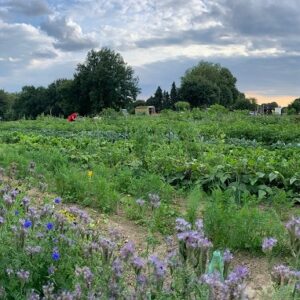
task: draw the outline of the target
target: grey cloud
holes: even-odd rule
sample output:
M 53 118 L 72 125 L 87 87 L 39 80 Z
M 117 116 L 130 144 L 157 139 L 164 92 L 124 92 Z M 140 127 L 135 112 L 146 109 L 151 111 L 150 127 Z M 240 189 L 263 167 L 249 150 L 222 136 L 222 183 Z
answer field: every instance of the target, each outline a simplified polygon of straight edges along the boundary
M 65 17 L 55 17 L 47 19 L 47 21 L 41 24 L 41 29 L 47 33 L 50 36 L 54 37 L 56 40 L 54 46 L 59 49 L 66 51 L 75 51 L 93 48 L 98 46 L 97 42 L 90 34 L 86 34 L 82 33 L 81 28 L 78 24 L 69 20 Z
M 31 61 L 37 59 L 42 60 L 47 58 L 46 55 L 48 52 L 48 59 L 51 53 L 56 53 L 52 45 L 52 40 L 36 28 L 30 25 L 22 24 L 9 24 L 0 21 L 0 50 L 1 64 L 0 68 L 1 72 L 0 76 L 7 76 L 7 77 L 15 71 L 19 71 L 24 68 L 30 65 Z M 41 55 L 45 55 L 42 58 Z
M 218 0 L 219 6 L 214 6 L 214 16 L 222 20 L 225 26 L 230 29 L 239 33 L 252 36 L 272 36 L 283 37 L 286 35 L 300 34 L 300 23 L 299 4 L 298 0 L 281 1 L 277 0 L 268 1 L 252 0 Z
M 175 31 L 171 32 L 168 36 L 164 37 L 157 38 L 153 38 L 142 40 L 137 41 L 136 44 L 137 47 L 145 48 L 149 48 L 159 46 L 179 45 L 194 44 L 216 44 L 220 45 L 233 44 L 240 43 L 240 39 L 238 39 L 223 32 L 223 29 L 216 27 L 210 27 L 212 28 L 194 30 L 196 29 L 180 31 Z
M 33 52 L 33 57 L 39 58 L 43 58 L 48 59 L 57 57 L 57 53 L 54 52 L 54 51 L 47 49 L 43 49 Z
M 14 13 L 12 14 L 18 13 L 23 14 L 27 16 L 38 16 L 42 15 L 49 14 L 51 11 L 46 1 L 44 0 L 10 0 L 8 1 L 3 1 L 2 7 L 6 8 L 6 9 L 8 13 Z

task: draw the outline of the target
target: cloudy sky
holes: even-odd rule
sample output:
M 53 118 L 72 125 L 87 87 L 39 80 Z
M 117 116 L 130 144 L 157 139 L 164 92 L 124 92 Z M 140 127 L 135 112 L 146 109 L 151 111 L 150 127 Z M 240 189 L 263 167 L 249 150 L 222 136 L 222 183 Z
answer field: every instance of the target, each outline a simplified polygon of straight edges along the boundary
M 83 62 L 88 51 L 93 48 L 109 47 L 121 53 L 127 63 L 132 65 L 140 79 L 141 94 L 139 98 L 144 98 L 152 94 L 158 85 L 168 90 L 173 80 L 180 84 L 180 78 L 188 68 L 203 60 L 219 63 L 229 68 L 238 80 L 238 88 L 249 96 L 256 96 L 260 101 L 277 101 L 284 104 L 300 96 L 300 0 L 136 0 L 0 0 L 0 87 L 8 91 L 19 91 L 23 85 L 47 85 L 57 78 L 71 78 L 78 63 Z

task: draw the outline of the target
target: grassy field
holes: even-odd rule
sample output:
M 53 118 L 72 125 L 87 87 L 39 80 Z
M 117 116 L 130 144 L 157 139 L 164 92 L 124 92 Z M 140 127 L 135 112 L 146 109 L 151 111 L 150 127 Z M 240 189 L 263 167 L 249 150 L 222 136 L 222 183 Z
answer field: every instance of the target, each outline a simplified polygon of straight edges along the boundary
M 5 225 L 0 227 L 0 233 L 4 241 L 0 261 L 5 267 L 0 273 L 0 283 L 3 287 L 3 299 L 34 299 L 31 292 L 41 296 L 47 295 L 42 286 L 53 284 L 52 294 L 62 298 L 63 290 L 67 289 L 74 299 L 200 299 L 242 299 L 242 294 L 235 295 L 236 291 L 243 286 L 247 276 L 245 270 L 233 270 L 228 276 L 225 248 L 234 252 L 241 251 L 257 256 L 266 255 L 272 267 L 274 257 L 284 262 L 289 271 L 273 270 L 273 278 L 278 287 L 272 299 L 299 299 L 295 285 L 300 276 L 294 271 L 300 268 L 300 252 L 299 219 L 294 219 L 287 228 L 283 225 L 294 216 L 299 217 L 300 191 L 300 119 L 296 116 L 250 116 L 243 112 L 226 112 L 213 109 L 209 111 L 194 110 L 190 112 L 164 112 L 156 117 L 136 116 L 123 117 L 113 112 L 99 119 L 82 118 L 71 124 L 63 119 L 43 117 L 33 121 L 27 120 L 0 123 L 0 165 L 2 169 L 2 198 L 1 207 Z M 94 238 L 71 229 L 75 219 L 85 227 L 85 215 L 78 209 L 91 208 L 110 219 L 119 213 L 139 228 L 145 228 L 146 247 L 137 257 L 130 243 L 121 248 L 117 241 L 97 240 L 97 251 L 89 256 L 82 255 Z M 53 203 L 50 195 L 62 198 L 66 207 L 45 217 L 40 212 L 36 227 L 25 200 L 26 191 L 37 189 L 45 202 Z M 172 251 L 164 250 L 171 263 L 158 257 L 149 257 L 151 248 L 155 246 L 157 235 L 162 239 L 169 235 L 173 236 Z M 40 226 L 50 223 L 59 228 L 59 216 L 65 216 L 66 230 L 51 233 L 49 240 L 40 242 L 36 236 Z M 220 250 L 222 261 L 216 264 L 218 253 L 214 253 L 214 268 L 222 275 L 223 281 L 219 278 L 209 278 L 207 265 L 216 249 Z M 10 228 L 21 222 L 26 239 L 22 245 L 14 243 Z M 48 250 L 41 254 L 26 256 L 26 249 L 37 245 Z M 20 191 L 13 199 L 13 205 L 7 205 L 7 198 L 17 187 Z M 277 241 L 262 250 L 263 239 L 272 237 Z M 16 273 L 16 269 L 31 270 L 26 280 Z M 69 247 L 64 256 L 58 249 L 64 248 L 69 239 L 77 246 Z M 117 264 L 125 260 L 122 266 L 125 276 L 116 276 Z M 126 289 L 126 283 L 130 277 L 136 278 L 136 285 Z M 50 266 L 57 270 L 49 275 L 46 271 Z M 234 284 L 230 281 L 236 274 L 240 276 Z M 37 211 L 45 204 L 35 203 Z M 13 214 L 15 210 L 22 211 L 21 216 Z M 13 269 L 14 275 L 8 275 L 7 269 Z M 221 284 L 223 296 L 217 296 Z M 94 293 L 95 298 L 88 298 L 88 292 Z M 15 254 L 13 262 L 6 257 Z M 174 267 L 170 254 L 174 252 Z M 27 230 L 26 220 L 32 223 Z M 103 283 L 106 288 L 96 290 Z M 67 204 L 78 204 L 76 209 Z M 80 286 L 82 294 L 75 293 Z M 94 230 L 93 221 L 88 228 Z M 287 280 L 281 280 L 282 276 L 289 276 Z M 77 277 L 72 275 L 77 267 Z M 59 240 L 57 245 L 53 244 L 55 239 Z M 59 259 L 55 259 L 55 253 L 59 254 Z

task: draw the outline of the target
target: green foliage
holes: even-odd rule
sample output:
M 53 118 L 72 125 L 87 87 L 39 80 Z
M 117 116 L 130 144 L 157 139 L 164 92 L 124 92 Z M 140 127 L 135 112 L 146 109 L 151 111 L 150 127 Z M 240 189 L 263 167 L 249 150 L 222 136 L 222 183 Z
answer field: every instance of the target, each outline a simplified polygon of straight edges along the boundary
M 273 236 L 277 238 L 279 242 L 278 248 L 282 251 L 286 251 L 287 242 L 284 228 L 278 216 L 274 210 L 262 210 L 252 205 L 245 205 L 241 207 L 237 206 L 232 200 L 230 193 L 223 193 L 219 191 L 215 191 L 212 196 L 211 200 L 207 206 L 204 213 L 204 221 L 206 230 L 210 238 L 213 240 L 216 247 L 228 247 L 231 249 L 238 249 L 261 252 L 261 244 L 264 237 L 269 236 Z
M 187 70 L 181 81 L 180 96 L 190 102 L 192 107 L 207 106 L 218 103 L 227 107 L 235 103 L 238 97 L 239 93 L 235 85 L 236 83 L 236 79 L 227 68 L 222 67 L 218 64 L 201 61 L 197 66 Z
M 112 119 L 116 119 L 118 117 L 122 115 L 121 112 L 114 110 L 116 109 L 110 108 L 106 108 L 101 111 L 100 115 L 106 118 Z
M 187 197 L 186 220 L 187 219 L 191 224 L 195 224 L 195 222 L 198 216 L 200 204 L 201 204 L 201 200 L 203 199 L 203 193 L 197 185 L 189 194 Z
M 288 113 L 291 114 L 299 114 L 300 112 L 300 98 L 298 98 L 294 100 L 288 107 Z
M 181 101 L 179 101 L 175 103 L 175 109 L 178 111 L 185 111 L 190 109 L 190 105 L 189 102 Z
M 135 100 L 139 91 L 138 84 L 138 78 L 134 76 L 134 70 L 125 63 L 121 55 L 107 48 L 104 48 L 99 51 L 91 50 L 87 55 L 85 63 L 78 65 L 74 78 L 75 89 L 79 91 L 75 106 L 80 114 L 98 113 L 104 108 L 110 107 L 115 109 L 127 107 L 129 103 Z
M 42 182 L 36 178 L 30 183 L 38 187 L 45 184 L 54 192 L 63 194 L 66 200 L 97 208 L 106 212 L 114 212 L 125 194 L 133 198 L 146 197 L 150 193 L 158 193 L 165 204 L 172 206 L 172 200 L 178 196 L 188 198 L 187 191 L 193 191 L 197 186 L 209 196 L 215 188 L 230 193 L 231 201 L 240 206 L 247 205 L 273 207 L 282 218 L 286 218 L 289 211 L 299 200 L 300 176 L 300 164 L 299 160 L 300 150 L 297 144 L 300 140 L 299 123 L 292 117 L 259 116 L 255 117 L 233 112 L 223 113 L 224 108 L 215 105 L 210 112 L 196 109 L 179 113 L 169 111 L 154 118 L 147 118 L 140 116 L 130 116 L 126 118 L 111 110 L 105 110 L 109 115 L 98 120 L 83 118 L 77 122 L 69 123 L 62 119 L 50 117 L 40 117 L 35 121 L 0 122 L 0 163 L 9 168 L 12 162 L 18 163 L 18 175 L 20 179 L 27 175 L 27 166 L 32 159 L 36 164 L 38 172 L 43 174 L 45 178 Z M 193 220 L 196 214 L 194 208 L 190 208 L 188 213 Z M 161 212 L 167 220 L 171 220 L 167 209 Z M 191 201 L 186 207 L 197 207 L 197 201 Z M 88 170 L 93 172 L 92 179 L 87 176 Z M 158 226 L 159 230 L 170 230 L 162 226 Z M 172 210 L 176 214 L 177 208 Z

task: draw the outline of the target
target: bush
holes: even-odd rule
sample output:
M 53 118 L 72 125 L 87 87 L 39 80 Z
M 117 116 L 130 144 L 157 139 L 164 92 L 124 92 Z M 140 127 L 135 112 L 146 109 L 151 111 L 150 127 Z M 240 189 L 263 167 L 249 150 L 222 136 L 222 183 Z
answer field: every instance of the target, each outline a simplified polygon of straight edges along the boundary
M 189 110 L 190 108 L 190 103 L 188 102 L 183 101 L 179 101 L 175 103 L 175 109 L 178 111 L 182 111 Z
M 231 249 L 242 250 L 246 250 L 254 252 L 261 252 L 261 243 L 264 237 L 269 236 L 275 236 L 279 242 L 277 249 L 279 250 L 286 251 L 287 239 L 284 228 L 278 216 L 274 210 L 265 210 L 249 205 L 244 205 L 243 207 L 239 207 L 223 194 L 214 193 L 215 198 L 212 199 L 207 206 L 204 213 L 204 221 L 206 230 L 209 237 L 213 240 L 216 247 L 228 247 Z

